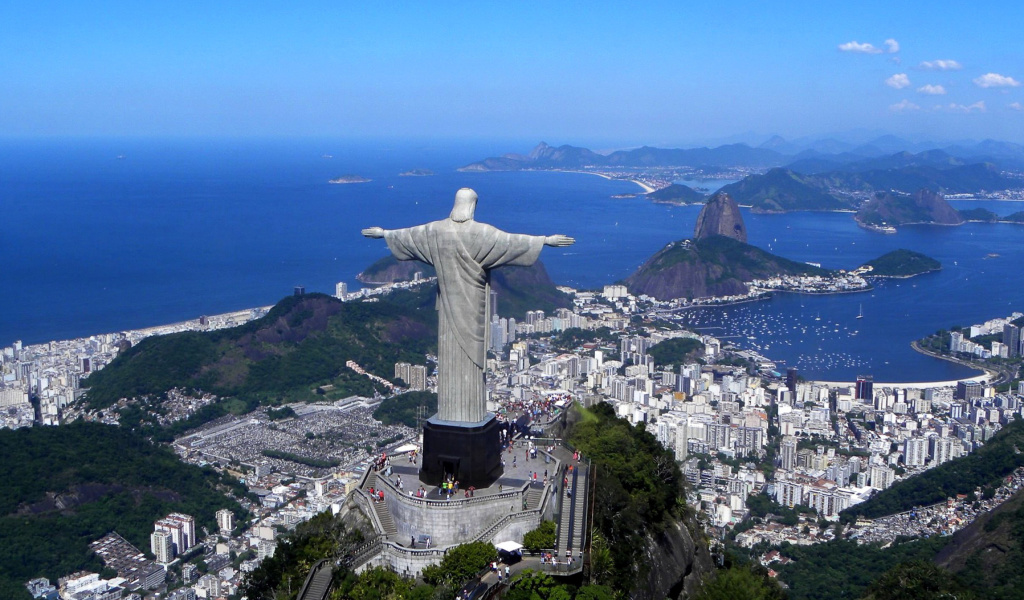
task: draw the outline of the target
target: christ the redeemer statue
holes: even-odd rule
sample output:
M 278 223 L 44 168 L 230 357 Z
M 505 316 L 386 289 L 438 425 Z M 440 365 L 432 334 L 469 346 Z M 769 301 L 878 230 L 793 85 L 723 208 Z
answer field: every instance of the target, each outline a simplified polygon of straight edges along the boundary
M 488 296 L 491 269 L 505 265 L 528 266 L 535 262 L 544 246 L 563 247 L 573 244 L 575 239 L 562 235 L 540 236 L 508 233 L 473 219 L 478 195 L 471 189 L 462 187 L 456 194 L 454 208 L 448 218 L 404 229 L 386 230 L 379 227 L 364 228 L 363 235 L 373 238 L 384 238 L 395 257 L 400 260 L 418 260 L 435 267 L 439 286 L 436 305 L 439 317 L 438 362 L 438 421 L 450 423 L 478 424 L 487 420 L 484 379 L 488 327 L 490 321 Z

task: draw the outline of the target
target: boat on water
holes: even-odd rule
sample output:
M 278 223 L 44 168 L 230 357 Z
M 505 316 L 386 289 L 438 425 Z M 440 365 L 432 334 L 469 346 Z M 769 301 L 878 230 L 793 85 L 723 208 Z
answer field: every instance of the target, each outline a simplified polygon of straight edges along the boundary
M 863 317 L 863 307 L 861 303 L 860 307 L 859 312 L 856 318 L 858 319 L 862 319 Z

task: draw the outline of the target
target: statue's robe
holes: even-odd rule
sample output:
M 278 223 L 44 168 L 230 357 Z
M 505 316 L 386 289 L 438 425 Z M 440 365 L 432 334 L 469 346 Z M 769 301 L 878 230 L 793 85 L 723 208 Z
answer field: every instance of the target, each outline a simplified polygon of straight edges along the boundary
M 398 260 L 418 260 L 433 266 L 437 274 L 439 286 L 436 305 L 439 316 L 438 364 L 438 419 L 445 421 L 477 423 L 487 418 L 484 377 L 489 319 L 489 270 L 501 266 L 530 266 L 536 261 L 544 245 L 545 237 L 507 233 L 489 225 L 472 221 L 456 222 L 449 218 L 409 228 L 385 231 L 384 237 L 392 253 Z

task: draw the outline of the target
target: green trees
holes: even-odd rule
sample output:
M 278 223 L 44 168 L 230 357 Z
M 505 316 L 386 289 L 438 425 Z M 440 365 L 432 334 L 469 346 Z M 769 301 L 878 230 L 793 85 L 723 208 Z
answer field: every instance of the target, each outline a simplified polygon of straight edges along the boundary
M 545 549 L 553 548 L 556 540 L 556 527 L 553 521 L 546 520 L 541 523 L 539 527 L 525 534 L 523 540 L 525 548 L 529 551 L 535 553 Z
M 242 587 L 243 593 L 251 600 L 271 600 L 279 598 L 283 590 L 291 589 L 293 594 L 298 592 L 313 565 L 323 558 L 340 558 L 363 539 L 359 530 L 350 530 L 338 519 L 332 516 L 330 511 L 325 511 L 307 522 L 298 525 L 292 534 L 280 540 L 273 556 L 265 558 L 256 569 L 248 575 Z
M 84 567 L 98 572 L 102 566 L 87 544 L 115 530 L 139 549 L 147 552 L 154 521 L 174 511 L 194 515 L 197 529 L 216 529 L 215 511 L 228 507 L 240 518 L 245 512 L 222 492 L 232 490 L 238 495 L 246 494 L 244 486 L 212 469 L 183 464 L 169 448 L 154 444 L 131 430 L 93 423 L 77 422 L 64 426 L 0 431 L 0 456 L 4 456 L 4 481 L 0 488 L 0 572 L 0 590 L 5 580 L 19 584 L 33 577 L 45 576 L 53 580 Z M 56 504 L 59 497 L 63 510 Z
M 404 578 L 390 570 L 382 567 L 375 567 L 365 571 L 358 576 L 348 574 L 337 588 L 331 595 L 331 600 L 431 600 L 434 589 L 428 585 L 417 585 L 413 579 Z
M 611 405 L 603 403 L 592 408 L 575 423 L 569 433 L 569 440 L 597 465 L 594 524 L 606 541 L 612 562 L 605 579 L 597 580 L 624 592 L 630 590 L 645 567 L 638 559 L 638 549 L 644 545 L 648 536 L 662 531 L 676 514 L 683 491 L 683 479 L 673 454 L 667 450 L 641 425 L 634 427 L 626 420 L 617 418 Z
M 955 582 L 950 573 L 932 563 L 921 560 L 915 560 L 902 563 L 887 571 L 870 586 L 868 595 L 864 600 L 915 600 L 924 598 L 939 600 L 966 600 L 976 598 L 973 594 L 965 590 Z
M 694 600 L 784 600 L 786 597 L 779 585 L 764 573 L 756 573 L 749 568 L 737 566 L 719 571 L 703 582 L 700 589 L 696 595 Z
M 422 578 L 426 583 L 447 590 L 443 595 L 449 598 L 453 597 L 457 589 L 486 567 L 497 558 L 497 552 L 492 544 L 484 542 L 474 542 L 460 545 L 448 551 L 440 563 L 423 569 Z
M 699 339 L 687 338 L 672 338 L 661 342 L 648 349 L 648 353 L 654 360 L 656 365 L 662 365 L 673 364 L 677 365 L 695 361 L 703 356 L 704 350 L 704 345 Z
M 429 391 L 413 391 L 384 400 L 373 413 L 373 417 L 385 425 L 390 425 L 396 423 L 401 423 L 413 428 L 417 427 L 417 410 L 421 405 L 425 408 L 424 418 L 437 412 L 438 401 L 437 394 Z

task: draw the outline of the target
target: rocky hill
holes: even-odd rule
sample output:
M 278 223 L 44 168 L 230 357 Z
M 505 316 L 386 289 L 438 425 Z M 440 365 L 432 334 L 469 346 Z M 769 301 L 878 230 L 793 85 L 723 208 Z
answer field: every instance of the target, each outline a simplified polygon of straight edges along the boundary
M 5 542 L 0 547 L 0 597 L 9 600 L 32 599 L 23 584 L 31 578 L 45 576 L 53 581 L 83 568 L 98 573 L 103 567 L 99 557 L 90 550 L 89 543 L 115 531 L 147 554 L 154 521 L 174 511 L 195 516 L 197 532 L 205 528 L 216 531 L 215 512 L 228 507 L 240 520 L 245 513 L 236 501 L 223 494 L 228 490 L 240 497 L 247 493 L 245 487 L 225 474 L 181 462 L 171 448 L 145 440 L 142 435 L 124 428 L 80 421 L 57 427 L 38 427 L 0 431 L 0 453 L 4 458 L 4 484 L 0 488 L 0 534 Z
M 1024 575 L 1020 568 L 1024 555 L 1024 491 L 1018 491 L 1014 496 L 989 513 L 983 514 L 968 526 L 954 534 L 949 544 L 939 552 L 935 559 L 936 564 L 954 573 L 965 583 L 982 597 L 1003 598 L 1020 597 L 1024 589 Z
M 377 285 L 382 285 L 405 281 L 413 281 L 416 273 L 420 273 L 422 278 L 436 277 L 436 272 L 432 266 L 415 260 L 405 261 L 399 261 L 393 255 L 389 254 L 370 265 L 356 276 L 357 280 L 364 284 L 372 286 Z
M 234 328 L 208 332 L 185 332 L 148 338 L 124 352 L 102 370 L 92 373 L 83 383 L 89 405 L 100 410 L 125 397 L 158 396 L 173 388 L 196 388 L 222 396 L 242 396 L 257 403 L 262 398 L 315 399 L 313 387 L 331 383 L 340 393 L 372 395 L 376 384 L 345 366 L 351 359 L 370 372 L 390 379 L 396 361 L 422 362 L 423 355 L 436 344 L 436 315 L 431 307 L 415 310 L 389 301 L 344 303 L 320 293 L 286 297 L 262 318 Z
M 572 304 L 571 298 L 559 290 L 548 274 L 542 261 L 537 261 L 534 265 L 527 267 L 500 267 L 491 272 L 491 289 L 498 294 L 498 315 L 523 319 L 527 310 L 543 310 L 549 314 L 558 308 L 569 308 Z M 364 283 L 383 284 L 412 280 L 415 273 L 420 272 L 424 278 L 437 275 L 433 267 L 417 261 L 400 261 L 389 255 L 376 261 L 356 277 Z M 423 303 L 418 308 L 433 308 L 433 296 L 436 286 L 431 286 L 429 295 L 419 291 L 415 292 L 416 297 L 422 297 Z M 402 305 L 409 306 L 415 304 L 408 299 L 401 299 Z
M 941 194 L 923 187 L 914 194 L 903 194 L 892 192 L 882 192 L 877 194 L 863 205 L 855 216 L 858 222 L 870 225 L 938 224 L 949 225 L 959 225 L 965 221 L 960 213 L 949 205 Z
M 747 231 L 739 207 L 727 193 L 721 191 L 710 197 L 698 216 L 693 240 L 701 240 L 717 235 L 728 237 L 741 242 L 747 243 Z
M 695 204 L 704 202 L 706 199 L 706 195 L 688 186 L 674 183 L 667 187 L 648 193 L 644 197 L 658 203 L 677 204 Z
M 645 294 L 659 299 L 688 298 L 743 294 L 749 291 L 746 283 L 754 279 L 766 278 L 782 274 L 827 274 L 825 270 L 774 255 L 756 247 L 722 235 L 715 235 L 699 240 L 683 240 L 672 242 L 648 259 L 638 270 L 624 281 L 633 294 Z
M 773 169 L 762 175 L 751 175 L 736 183 L 723 187 L 721 191 L 729 194 L 737 203 L 751 207 L 753 211 L 766 213 L 808 210 L 826 211 L 848 209 L 852 207 L 850 203 L 830 193 L 825 185 L 814 176 L 801 175 L 787 169 Z
M 897 249 L 867 263 L 864 266 L 871 266 L 871 271 L 864 275 L 870 277 L 892 277 L 903 278 L 939 270 L 943 267 L 940 262 L 923 254 L 904 249 Z

